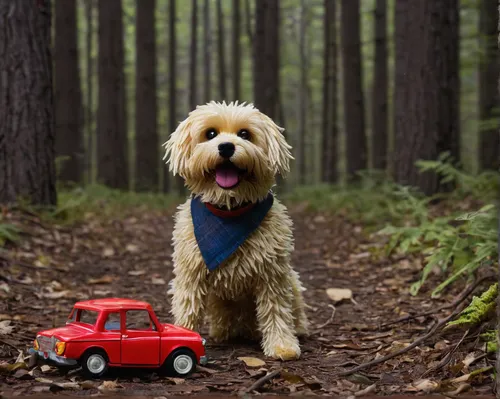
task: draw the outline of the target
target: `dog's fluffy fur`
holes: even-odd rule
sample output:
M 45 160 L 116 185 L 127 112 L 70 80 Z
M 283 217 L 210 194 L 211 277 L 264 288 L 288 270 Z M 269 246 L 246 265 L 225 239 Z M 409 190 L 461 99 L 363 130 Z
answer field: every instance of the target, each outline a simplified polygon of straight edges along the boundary
M 206 314 L 210 322 L 210 337 L 219 342 L 238 336 L 261 340 L 264 355 L 284 360 L 294 359 L 300 356 L 298 336 L 306 334 L 308 325 L 302 293 L 303 289 L 298 274 L 290 265 L 290 256 L 293 248 L 292 222 L 284 206 L 277 199 L 258 229 L 250 235 L 232 256 L 214 271 L 208 271 L 196 242 L 190 209 L 190 198 L 179 209 L 175 219 L 173 238 L 174 277 L 169 292 L 172 296 L 172 313 L 176 324 L 195 330 L 199 330 Z M 255 202 L 265 198 L 274 184 L 277 172 L 283 175 L 289 170 L 290 150 L 280 128 L 267 116 L 260 112 L 252 105 L 212 102 L 198 107 L 182 122 L 164 145 L 166 150 L 164 159 L 168 160 L 170 171 L 183 177 L 189 190 L 203 201 L 219 207 L 234 208 L 248 202 Z M 219 187 L 215 181 L 214 170 L 223 160 L 218 151 L 218 145 L 223 142 L 232 142 L 236 149 L 230 161 L 239 168 L 246 171 L 238 186 L 229 190 Z M 251 135 L 251 140 L 244 140 L 236 134 L 241 129 L 246 129 Z M 218 135 L 209 141 L 206 137 L 206 131 L 211 128 L 218 130 Z

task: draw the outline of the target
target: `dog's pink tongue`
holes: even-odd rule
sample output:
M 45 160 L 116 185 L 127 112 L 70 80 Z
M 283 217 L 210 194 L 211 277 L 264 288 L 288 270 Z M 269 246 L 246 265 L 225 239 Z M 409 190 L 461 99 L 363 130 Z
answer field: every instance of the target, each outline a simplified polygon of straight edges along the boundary
M 238 171 L 232 168 L 217 167 L 215 173 L 216 171 L 216 181 L 218 185 L 224 188 L 229 188 L 237 184 L 239 179 L 238 175 Z

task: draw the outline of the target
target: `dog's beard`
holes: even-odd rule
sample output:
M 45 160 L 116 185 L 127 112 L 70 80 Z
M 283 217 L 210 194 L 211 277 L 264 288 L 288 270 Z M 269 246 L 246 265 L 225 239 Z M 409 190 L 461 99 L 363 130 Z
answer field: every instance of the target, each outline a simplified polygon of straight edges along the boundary
M 219 206 L 224 206 L 230 209 L 248 202 L 256 202 L 264 199 L 274 184 L 274 174 L 265 153 L 258 147 L 246 142 L 238 143 L 234 155 L 228 160 L 223 159 L 218 153 L 216 140 L 208 142 L 196 146 L 192 155 L 189 160 L 185 178 L 188 189 L 203 201 Z

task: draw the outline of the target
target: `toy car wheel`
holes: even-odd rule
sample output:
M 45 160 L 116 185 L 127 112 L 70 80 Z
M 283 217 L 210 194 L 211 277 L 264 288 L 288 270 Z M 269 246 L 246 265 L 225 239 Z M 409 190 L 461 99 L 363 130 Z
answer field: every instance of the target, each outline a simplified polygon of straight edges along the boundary
M 184 377 L 190 375 L 195 370 L 196 366 L 196 358 L 194 354 L 190 349 L 182 348 L 177 350 L 170 354 L 166 361 L 165 366 L 166 371 L 177 376 L 182 376 Z
M 83 356 L 81 364 L 83 370 L 86 375 L 92 378 L 98 378 L 102 376 L 107 372 L 108 368 L 108 359 L 106 355 L 103 351 L 96 350 L 88 352 Z

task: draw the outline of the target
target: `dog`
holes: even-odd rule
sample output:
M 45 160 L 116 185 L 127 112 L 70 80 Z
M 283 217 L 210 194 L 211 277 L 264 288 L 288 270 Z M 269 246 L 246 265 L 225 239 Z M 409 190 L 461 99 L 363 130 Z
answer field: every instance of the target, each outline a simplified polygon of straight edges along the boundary
M 239 337 L 260 340 L 264 355 L 275 359 L 290 360 L 299 358 L 301 353 L 298 337 L 307 335 L 308 323 L 299 275 L 289 263 L 294 246 L 292 223 L 285 206 L 276 199 L 271 191 L 277 174 L 286 175 L 292 156 L 282 129 L 252 104 L 233 102 L 212 102 L 195 107 L 164 144 L 165 152 L 164 159 L 173 175 L 180 175 L 192 196 L 177 209 L 173 234 L 173 277 L 168 293 L 171 297 L 171 312 L 176 324 L 192 330 L 199 330 L 207 317 L 210 323 L 209 335 L 216 343 Z

